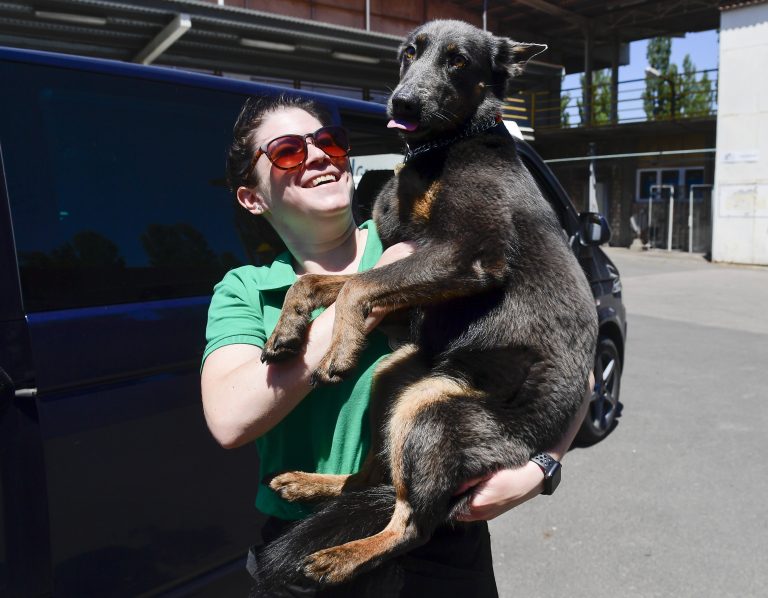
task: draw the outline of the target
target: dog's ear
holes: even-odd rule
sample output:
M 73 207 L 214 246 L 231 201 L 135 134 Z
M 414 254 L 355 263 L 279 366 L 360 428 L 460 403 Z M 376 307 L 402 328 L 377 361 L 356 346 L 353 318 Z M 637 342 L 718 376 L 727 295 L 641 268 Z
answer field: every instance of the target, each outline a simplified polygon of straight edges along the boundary
M 516 42 L 508 38 L 494 37 L 493 65 L 494 85 L 495 89 L 504 90 L 507 79 L 521 74 L 527 62 L 532 58 L 546 50 L 548 46 L 544 44 Z

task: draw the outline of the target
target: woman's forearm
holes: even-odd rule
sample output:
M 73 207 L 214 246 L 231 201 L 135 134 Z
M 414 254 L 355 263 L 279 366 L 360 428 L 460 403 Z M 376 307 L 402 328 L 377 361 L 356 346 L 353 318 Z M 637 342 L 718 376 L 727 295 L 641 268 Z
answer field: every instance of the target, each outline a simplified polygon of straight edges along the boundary
M 226 448 L 233 448 L 245 444 L 266 433 L 287 415 L 312 389 L 309 381 L 312 373 L 330 347 L 335 310 L 332 305 L 313 321 L 309 328 L 307 342 L 301 354 L 284 362 L 273 364 L 261 363 L 261 348 L 248 345 L 229 345 L 216 350 L 207 358 L 202 371 L 201 385 L 204 413 L 210 430 L 218 442 Z

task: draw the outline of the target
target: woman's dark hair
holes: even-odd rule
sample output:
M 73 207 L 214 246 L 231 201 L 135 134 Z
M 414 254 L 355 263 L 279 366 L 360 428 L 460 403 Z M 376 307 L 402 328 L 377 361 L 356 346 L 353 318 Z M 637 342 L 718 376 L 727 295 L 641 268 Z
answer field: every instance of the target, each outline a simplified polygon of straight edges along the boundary
M 332 124 L 330 116 L 317 102 L 285 93 L 274 96 L 254 96 L 247 99 L 242 108 L 233 128 L 233 141 L 228 149 L 226 163 L 226 181 L 234 195 L 240 186 L 253 186 L 257 184 L 255 172 L 251 165 L 255 151 L 255 133 L 268 115 L 279 110 L 294 108 L 303 110 L 319 120 L 324 125 Z M 235 195 L 235 223 L 252 263 L 261 264 L 271 262 L 275 256 L 285 250 L 285 245 L 275 231 L 263 217 L 255 216 L 240 206 Z
M 320 105 L 311 100 L 287 94 L 282 94 L 275 96 L 254 96 L 247 99 L 242 108 L 233 128 L 233 141 L 228 150 L 226 172 L 227 180 L 230 190 L 235 192 L 239 186 L 252 186 L 256 184 L 255 169 L 251 169 L 251 164 L 255 151 L 255 133 L 268 115 L 279 110 L 294 108 L 303 110 L 319 120 L 324 125 L 331 124 L 329 115 Z

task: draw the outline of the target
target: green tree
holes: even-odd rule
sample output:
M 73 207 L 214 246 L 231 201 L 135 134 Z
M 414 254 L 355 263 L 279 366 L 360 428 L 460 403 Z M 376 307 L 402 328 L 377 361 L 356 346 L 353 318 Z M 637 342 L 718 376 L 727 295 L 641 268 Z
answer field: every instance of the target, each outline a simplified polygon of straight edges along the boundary
M 611 77 L 610 70 L 605 69 L 603 70 L 593 71 L 591 95 L 592 101 L 592 120 L 591 124 L 598 125 L 610 123 L 611 87 Z M 586 111 L 583 99 L 578 99 L 577 104 L 580 118 L 582 125 L 586 124 Z M 580 78 L 582 91 L 586 89 L 586 77 L 583 73 Z
M 672 107 L 673 87 L 676 101 L 679 98 L 677 65 L 670 64 L 671 46 L 671 37 L 658 37 L 650 39 L 647 48 L 647 63 L 660 73 L 660 77 L 647 76 L 645 89 L 642 96 L 645 113 L 649 120 L 669 118 L 672 116 Z M 680 108 L 679 103 L 675 101 L 675 114 L 679 114 Z
M 702 74 L 701 78 L 697 78 L 696 71 L 696 67 L 691 58 L 687 53 L 683 61 L 683 72 L 679 79 L 679 87 L 678 94 L 680 107 L 679 112 L 686 117 L 690 117 L 705 116 L 710 114 L 712 109 L 713 97 L 712 82 L 706 73 Z

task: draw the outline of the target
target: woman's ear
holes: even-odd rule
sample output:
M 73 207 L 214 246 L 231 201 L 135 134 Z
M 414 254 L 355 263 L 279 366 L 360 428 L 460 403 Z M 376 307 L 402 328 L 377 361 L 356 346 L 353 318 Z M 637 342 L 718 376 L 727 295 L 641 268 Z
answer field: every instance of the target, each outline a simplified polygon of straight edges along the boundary
M 255 215 L 260 215 L 267 211 L 268 207 L 262 196 L 252 188 L 241 186 L 237 188 L 236 196 L 239 204 L 248 211 Z

